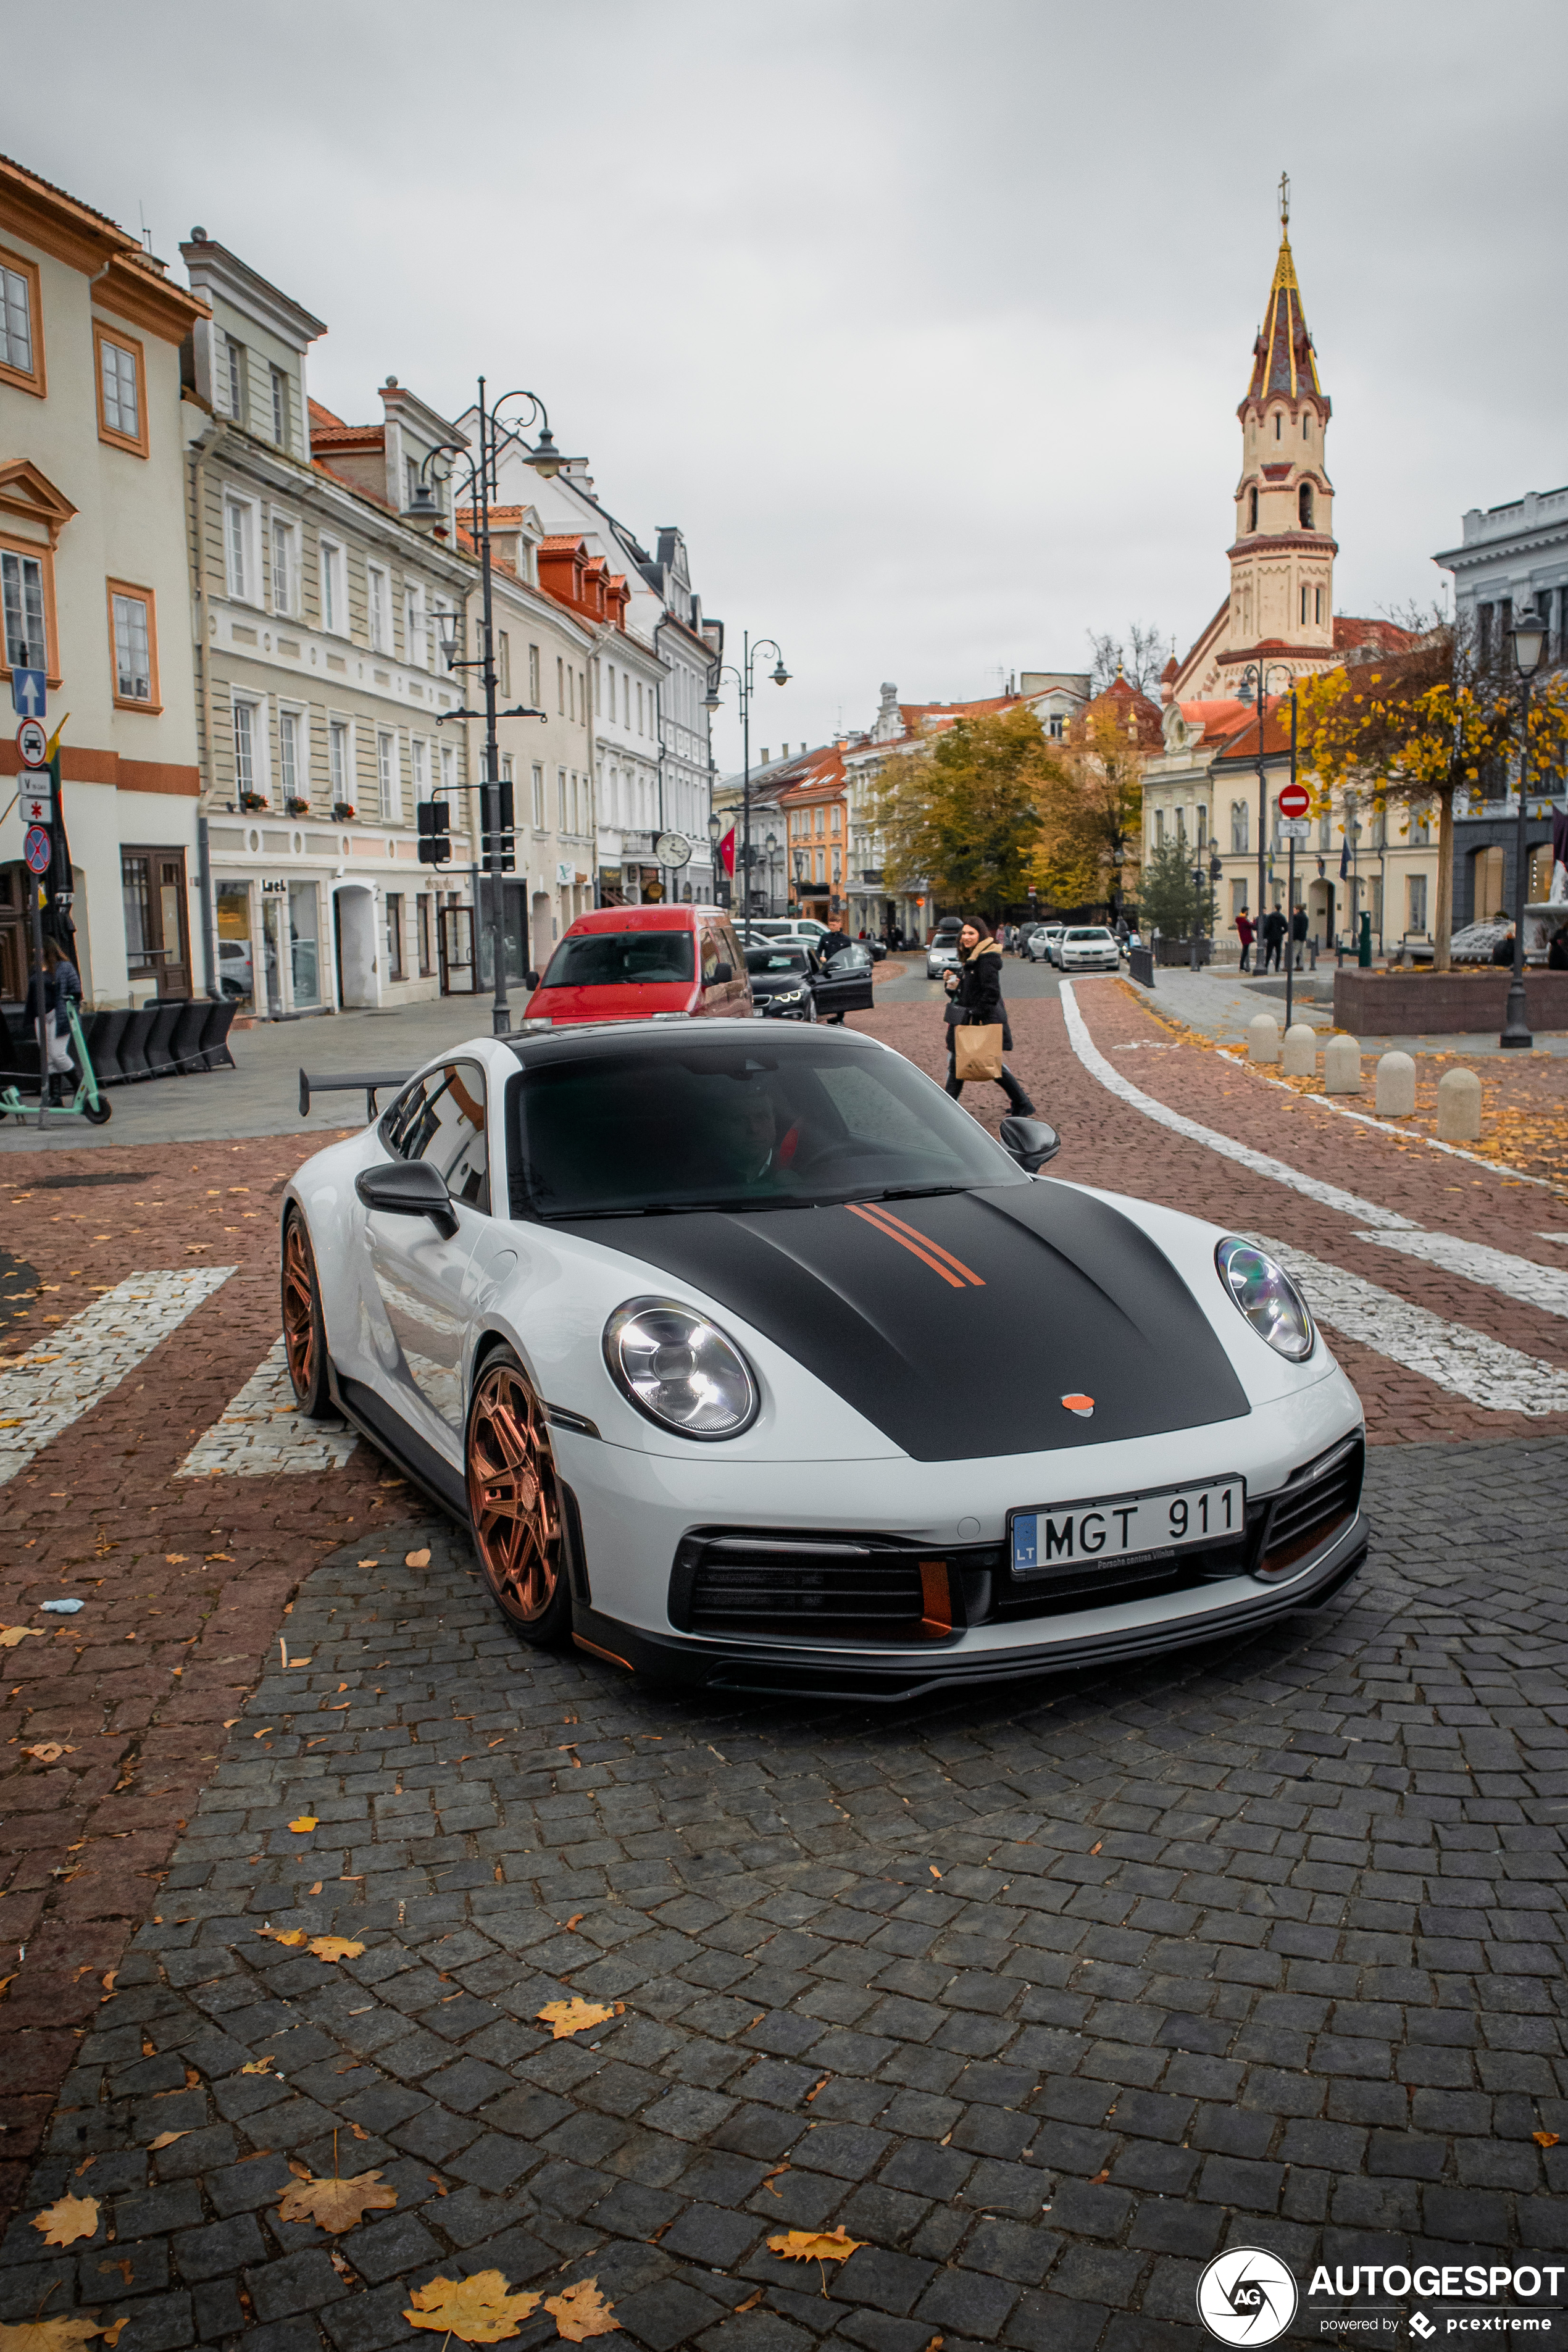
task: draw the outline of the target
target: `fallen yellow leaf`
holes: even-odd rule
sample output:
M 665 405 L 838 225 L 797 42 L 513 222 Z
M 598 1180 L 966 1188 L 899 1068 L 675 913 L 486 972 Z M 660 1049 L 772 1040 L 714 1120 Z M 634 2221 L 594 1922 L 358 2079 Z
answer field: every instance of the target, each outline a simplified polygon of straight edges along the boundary
M 867 2242 L 853 2241 L 840 2226 L 830 2232 L 794 2230 L 768 2238 L 768 2247 L 785 2260 L 844 2261 Z
M 305 1814 L 290 1822 L 288 1826 L 292 1832 L 304 1833 L 313 1831 L 319 1824 L 319 1817 Z
M 245 2074 L 258 2075 L 267 2074 L 274 2063 L 273 2054 L 269 2054 L 259 2060 L 244 2063 L 239 2071 Z
M 540 2020 L 551 2025 L 553 2039 L 566 2038 L 612 2018 L 616 2012 L 615 2006 L 591 2003 L 579 1998 L 546 2004 L 536 2015 Z
M 358 2226 L 367 2210 L 395 2208 L 399 2197 L 395 2188 L 382 2180 L 378 2169 L 350 2177 L 314 2178 L 308 2172 L 282 2189 L 279 2209 L 280 2220 L 314 2224 L 336 2233 Z
M 48 2320 L 37 2317 L 31 2321 L 0 2326 L 0 2352 L 76 2352 L 95 2336 L 113 2347 L 130 2315 L 121 2316 L 106 2328 L 100 2326 L 96 2311 L 88 2311 Z
M 46 2244 L 59 2247 L 67 2246 L 84 2237 L 92 2237 L 99 2225 L 100 2209 L 98 2200 L 67 2195 L 34 2217 L 32 2225 L 43 2233 Z
M 0 1647 L 16 1647 L 21 1640 L 29 1636 L 43 1638 L 44 1629 L 24 1626 L 0 1625 Z
M 184 1564 L 189 1556 L 177 1553 L 165 1554 L 166 1563 L 171 1564 Z
M 172 2145 L 188 2135 L 188 2129 L 178 2131 L 166 2131 L 159 2135 L 148 2144 L 150 2152 L 157 2152 Z
M 51 1765 L 59 1760 L 62 1756 L 76 1752 L 71 1746 L 56 1742 L 43 1742 L 24 1748 L 21 1752 L 44 1765 Z
M 1544 2149 L 1552 2147 L 1559 2144 L 1560 2135 L 1552 2132 L 1537 2131 L 1531 2135 L 1534 2141 Z
M 360 1957 L 365 1948 L 362 1941 L 326 1935 L 310 1938 L 309 1948 L 313 1956 L 323 1961 L 332 1962 Z
M 595 2279 L 584 2280 L 544 2301 L 543 2308 L 554 2317 L 560 2337 L 574 2343 L 620 2330 L 621 2324 L 613 2315 L 613 2306 L 603 2300 Z
M 431 1557 L 430 1549 L 426 1548 L 410 1552 L 405 1557 L 405 1565 L 416 1568 L 421 1568 L 428 1564 Z
M 439 2276 L 412 2293 L 411 2305 L 402 2315 L 414 2327 L 450 2333 L 465 2343 L 495 2343 L 520 2334 L 519 2323 L 531 2315 L 542 2299 L 536 2292 L 511 2293 L 502 2272 L 491 2269 L 458 2282 Z
M 299 1929 L 277 1931 L 265 1927 L 255 1933 L 264 1939 L 274 1940 L 289 1948 L 301 1948 L 310 1940 L 304 1931 Z

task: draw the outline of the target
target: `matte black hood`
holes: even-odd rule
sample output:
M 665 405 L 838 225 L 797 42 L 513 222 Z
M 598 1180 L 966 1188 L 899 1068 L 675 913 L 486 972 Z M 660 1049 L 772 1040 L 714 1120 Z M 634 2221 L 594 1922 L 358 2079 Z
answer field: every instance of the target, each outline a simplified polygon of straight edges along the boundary
M 582 1220 L 567 1229 L 659 1266 L 706 1293 L 772 1339 L 910 1456 L 926 1462 L 1055 1449 L 1179 1431 L 1247 1415 L 1248 1401 L 1222 1345 L 1175 1269 L 1150 1238 L 1118 1209 L 1049 1181 L 876 1204 Z M 1065 1406 L 1063 1397 L 1092 1401 L 1091 1414 Z

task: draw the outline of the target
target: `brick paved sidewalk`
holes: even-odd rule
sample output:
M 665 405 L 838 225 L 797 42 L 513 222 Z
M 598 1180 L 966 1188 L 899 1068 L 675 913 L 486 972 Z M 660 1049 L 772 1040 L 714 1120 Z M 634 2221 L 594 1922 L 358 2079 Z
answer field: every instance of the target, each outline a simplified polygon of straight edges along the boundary
M 1216 1653 L 872 1715 L 749 1703 L 743 1717 L 517 1645 L 491 1612 L 459 1544 L 421 1521 L 334 1552 L 310 1574 L 289 1622 L 309 1669 L 267 1672 L 174 1854 L 159 1904 L 87 2033 L 0 2262 L 0 2316 L 79 2305 L 131 2319 L 120 2352 L 244 2342 L 246 2352 L 366 2351 L 418 2340 L 401 2317 L 414 2286 L 491 2268 L 546 2293 L 590 2276 L 648 2352 L 806 2352 L 816 2343 L 875 2352 L 1191 2345 L 1197 2269 L 1227 2242 L 1273 2248 L 1305 2282 L 1316 2262 L 1449 2262 L 1568 2247 L 1568 2146 L 1542 2153 L 1532 2134 L 1568 2131 L 1561 2020 L 1568 1717 L 1561 1605 L 1568 1441 L 1410 1450 L 1373 1457 L 1374 1562 L 1339 1604 Z M 291 2164 L 327 2173 L 378 2168 L 399 2201 L 338 2240 L 278 2216 Z M 767 2249 L 789 2228 L 844 2228 L 862 2247 L 825 2282 Z M 27 2217 L 66 2192 L 100 2200 L 93 2238 L 50 2253 Z M 550 2040 L 534 2012 L 568 1994 L 625 2009 L 576 2038 Z M 365 1948 L 331 1966 L 258 1931 L 347 1936 Z

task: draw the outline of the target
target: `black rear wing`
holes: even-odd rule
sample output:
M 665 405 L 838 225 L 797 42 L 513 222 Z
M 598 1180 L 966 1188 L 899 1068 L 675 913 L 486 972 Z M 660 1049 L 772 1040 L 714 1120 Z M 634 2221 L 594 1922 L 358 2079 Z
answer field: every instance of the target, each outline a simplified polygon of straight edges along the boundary
M 376 1093 L 382 1089 L 397 1087 L 405 1084 L 413 1075 L 411 1071 L 350 1074 L 311 1076 L 301 1067 L 299 1073 L 299 1110 L 301 1118 L 307 1117 L 310 1111 L 312 1095 L 339 1091 L 357 1091 L 363 1088 L 365 1093 L 367 1123 L 377 1117 Z

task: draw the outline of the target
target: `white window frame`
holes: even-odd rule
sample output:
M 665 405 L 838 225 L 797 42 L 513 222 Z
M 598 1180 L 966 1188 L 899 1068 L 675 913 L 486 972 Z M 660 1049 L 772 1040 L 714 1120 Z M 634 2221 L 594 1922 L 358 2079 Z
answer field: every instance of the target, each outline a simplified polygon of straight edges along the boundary
M 255 501 L 224 493 L 224 538 L 227 593 L 234 600 L 252 605 L 260 604 L 257 541 L 257 509 Z
M 288 373 L 274 363 L 269 363 L 269 384 L 272 411 L 273 437 L 276 446 L 287 449 L 289 438 L 289 395 Z
M 542 763 L 534 762 L 531 769 L 532 822 L 535 831 L 545 831 L 545 801 L 544 771 Z
M 113 648 L 116 701 L 153 704 L 155 651 L 151 599 L 147 593 L 137 594 L 129 590 L 110 589 L 114 644 Z M 132 614 L 139 612 L 141 616 L 141 651 L 143 667 L 139 672 L 132 663 L 129 688 L 121 658 L 122 634 L 128 640 L 136 634 Z M 139 685 L 144 689 L 140 694 L 135 690 Z M 122 633 L 122 607 L 125 625 Z
M 345 549 L 341 541 L 323 536 L 319 542 L 319 581 L 321 627 L 323 634 L 346 638 L 349 634 Z
M 290 517 L 273 511 L 269 518 L 268 572 L 273 613 L 286 618 L 297 617 L 299 610 L 300 535 L 298 523 Z M 280 546 L 282 554 L 281 579 L 279 562 Z
M 405 580 L 404 591 L 405 660 L 411 667 L 426 671 L 430 667 L 429 619 L 423 583 Z
M 32 280 L 24 273 L 5 267 L 0 268 L 0 362 L 22 376 L 34 377 L 39 373 L 36 360 L 37 339 L 37 323 L 33 316 Z M 18 341 L 13 341 L 14 325 L 18 310 L 22 315 Z
M 431 797 L 430 782 L 429 744 L 424 737 L 414 735 L 410 737 L 410 768 L 416 805 L 427 801 Z
M 279 771 L 280 796 L 285 804 L 290 797 L 310 800 L 308 715 L 299 705 L 279 703 L 278 713 Z
M 330 716 L 328 721 L 329 781 L 332 803 L 354 805 L 355 765 L 353 720 Z
M 100 401 L 105 429 L 135 443 L 142 439 L 142 421 L 136 352 L 126 343 L 120 342 L 105 331 L 99 333 Z M 125 415 L 127 372 L 129 378 L 129 422 Z M 110 377 L 111 361 L 114 380 L 111 387 Z
M 381 819 L 384 823 L 399 822 L 401 815 L 396 738 L 393 730 L 377 729 L 375 740 L 377 779 Z
M 270 766 L 266 698 L 247 692 L 231 691 L 231 738 L 235 764 L 235 795 L 237 805 L 241 793 L 251 792 L 269 800 Z M 242 776 L 241 732 L 248 739 L 247 747 L 250 773 L 248 782 Z M 239 720 L 242 711 L 246 715 L 244 730 Z
M 390 620 L 390 578 L 385 566 L 369 562 L 366 567 L 367 594 L 366 604 L 368 640 L 372 651 L 384 654 L 391 652 Z
M 439 746 L 441 796 L 449 802 L 457 790 L 456 748 L 451 744 L 443 743 Z
M 247 359 L 246 348 L 236 337 L 225 334 L 225 394 L 229 415 L 235 422 L 242 424 L 246 421 Z

